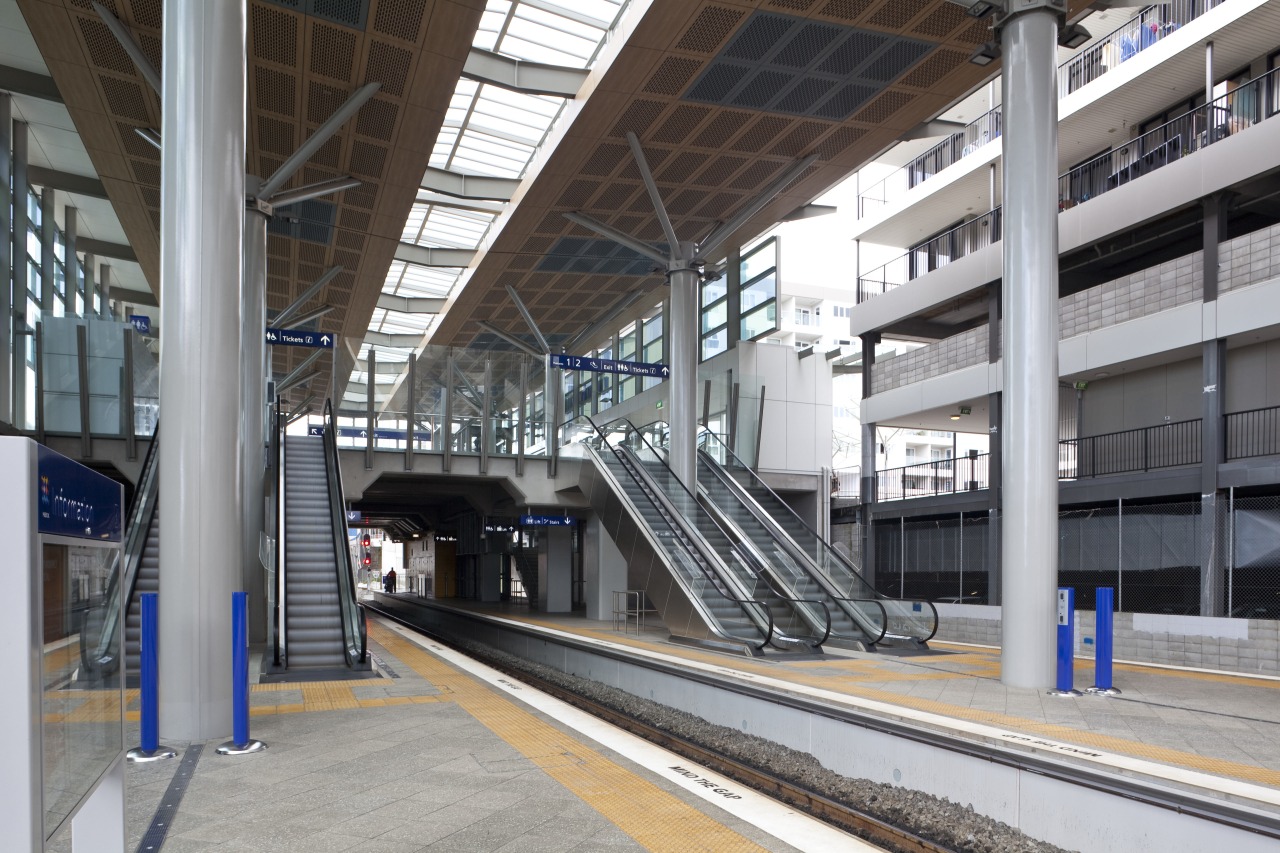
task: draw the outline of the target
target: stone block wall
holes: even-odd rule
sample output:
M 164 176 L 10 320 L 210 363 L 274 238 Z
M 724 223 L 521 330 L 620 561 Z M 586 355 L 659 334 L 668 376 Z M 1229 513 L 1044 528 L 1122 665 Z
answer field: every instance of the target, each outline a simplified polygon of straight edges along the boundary
M 872 369 L 872 394 L 908 385 L 987 361 L 988 357 L 988 327 L 982 326 L 951 337 L 925 347 L 892 356 L 876 363 Z
M 1274 278 L 1280 277 L 1280 223 L 1222 243 L 1219 249 L 1219 293 Z
M 1201 298 L 1201 284 L 1203 280 L 1203 252 L 1196 252 L 1062 298 L 1059 302 L 1060 339 L 1065 339 L 1197 301 Z

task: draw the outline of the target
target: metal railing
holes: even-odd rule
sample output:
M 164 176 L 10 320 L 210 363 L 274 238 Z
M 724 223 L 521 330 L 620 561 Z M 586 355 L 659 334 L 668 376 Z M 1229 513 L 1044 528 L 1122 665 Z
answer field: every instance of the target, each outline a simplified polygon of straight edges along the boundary
M 1060 441 L 1059 479 L 1078 479 L 1199 464 L 1202 458 L 1201 439 L 1201 418 Z
M 868 215 L 868 211 L 874 211 L 957 162 L 973 153 L 987 143 L 1002 135 L 1001 107 L 996 107 L 976 119 L 935 146 L 858 195 L 858 219 Z
M 1002 236 L 1002 208 L 996 208 L 912 248 L 900 256 L 858 278 L 857 299 L 859 303 L 880 295 L 1000 240 Z
M 1146 7 L 1130 20 L 1057 67 L 1058 97 L 1062 98 L 1099 78 L 1207 11 L 1221 4 L 1225 0 L 1175 0 Z M 858 218 L 862 218 L 889 204 L 891 200 L 912 189 L 1001 135 L 1001 107 L 997 106 L 945 140 L 858 195 Z
M 982 453 L 953 459 L 940 459 L 876 472 L 875 501 L 880 502 L 981 490 L 989 487 L 989 453 Z
M 1226 0 L 1175 0 L 1147 6 L 1135 16 L 1058 67 L 1058 92 L 1060 99 L 1092 82 L 1209 10 Z
M 1225 459 L 1230 460 L 1269 455 L 1280 455 L 1280 407 L 1270 407 L 1233 413 L 1225 414 Z
M 1077 166 L 1058 177 L 1059 212 L 1081 204 L 1276 115 L 1280 110 L 1280 69 L 1275 69 L 1114 149 Z M 858 277 L 858 303 L 878 296 L 1002 239 L 1001 207 L 910 249 L 903 256 Z

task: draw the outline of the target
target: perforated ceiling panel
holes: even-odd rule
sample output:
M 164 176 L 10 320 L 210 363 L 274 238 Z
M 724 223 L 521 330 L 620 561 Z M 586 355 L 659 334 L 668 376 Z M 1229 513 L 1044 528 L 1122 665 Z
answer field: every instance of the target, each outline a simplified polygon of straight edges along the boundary
M 715 56 L 686 92 L 685 99 L 711 104 L 839 121 L 848 119 L 887 84 L 897 79 L 937 46 L 933 43 L 780 14 L 757 12 L 751 16 L 725 48 Z

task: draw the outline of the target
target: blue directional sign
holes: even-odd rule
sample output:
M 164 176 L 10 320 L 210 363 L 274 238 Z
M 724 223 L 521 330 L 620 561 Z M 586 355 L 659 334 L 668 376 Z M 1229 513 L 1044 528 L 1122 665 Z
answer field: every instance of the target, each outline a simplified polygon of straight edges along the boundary
M 145 315 L 132 314 L 128 316 L 128 321 L 134 328 L 137 333 L 143 335 L 151 335 L 151 318 Z
M 395 429 L 375 429 L 374 433 L 377 440 L 407 440 L 407 431 Z M 337 436 L 341 438 L 367 438 L 368 434 L 367 429 L 355 427 L 338 427 Z M 415 440 L 429 440 L 431 436 L 431 430 L 419 426 L 415 431 Z M 308 436 L 323 436 L 325 432 L 325 427 L 312 425 L 308 429 Z
M 334 336 L 330 334 L 311 331 L 267 328 L 265 332 L 267 344 L 274 345 L 295 346 L 332 349 L 334 345 Z
M 576 518 L 565 516 L 543 515 L 523 515 L 519 517 L 521 526 L 535 526 L 566 527 L 573 526 L 576 522 Z
M 670 369 L 666 364 L 622 361 L 608 359 L 581 357 L 562 354 L 550 354 L 550 367 L 555 368 L 636 376 L 666 378 L 670 375 Z

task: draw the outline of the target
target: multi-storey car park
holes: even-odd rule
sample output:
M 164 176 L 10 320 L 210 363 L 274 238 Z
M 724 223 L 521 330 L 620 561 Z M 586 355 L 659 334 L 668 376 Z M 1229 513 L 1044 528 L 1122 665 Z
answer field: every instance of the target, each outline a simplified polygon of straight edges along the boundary
M 1269 703 L 1277 659 L 1277 269 L 1271 248 L 1280 16 L 1277 0 L 1187 0 L 1138 8 L 1074 0 L 163 0 L 0 0 L 0 267 L 0 422 L 19 591 L 1 622 L 20 683 L 0 707 L 22 742 L 0 792 L 6 823 L 32 849 L 198 846 L 503 849 L 859 849 L 857 841 L 746 791 L 749 785 L 911 849 L 1031 849 L 1039 840 L 1086 850 L 1268 850 L 1280 836 L 1280 723 Z M 817 288 L 789 292 L 777 225 L 831 214 L 822 193 L 877 161 L 895 167 L 857 185 L 856 222 Z M 638 718 L 680 758 L 606 732 L 530 689 L 534 681 Z M 1118 696 L 1045 693 L 1091 675 L 1105 639 L 1093 612 L 1098 588 L 1115 590 Z M 833 435 L 861 405 L 860 470 L 832 471 Z M 1058 585 L 1076 588 L 1076 633 L 1058 650 Z M 92 483 L 118 494 L 119 536 L 80 486 Z M 85 465 L 74 478 L 45 472 L 49 449 Z M 229 601 L 247 601 L 246 639 L 234 634 Z M 860 377 L 862 402 L 834 393 L 840 375 Z M 153 711 L 181 769 L 146 734 Z M 466 661 L 444 643 L 459 643 L 508 674 Z

